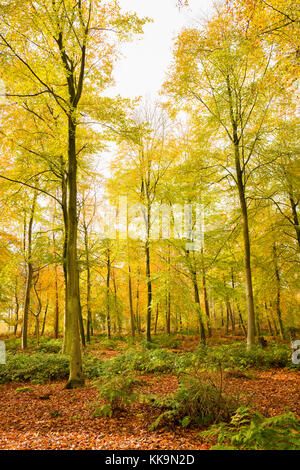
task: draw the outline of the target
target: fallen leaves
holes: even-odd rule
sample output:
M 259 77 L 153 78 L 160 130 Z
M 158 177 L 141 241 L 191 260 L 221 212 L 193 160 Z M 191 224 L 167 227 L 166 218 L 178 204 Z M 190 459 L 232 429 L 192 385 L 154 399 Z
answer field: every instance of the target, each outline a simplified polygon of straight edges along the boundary
M 88 450 L 103 449 L 123 449 L 164 450 L 169 449 L 178 450 L 208 449 L 209 445 L 200 438 L 198 429 L 188 429 L 176 428 L 171 430 L 163 429 L 153 432 L 149 431 L 149 427 L 155 415 L 155 411 L 145 404 L 135 403 L 127 411 L 120 411 L 114 418 L 92 418 L 93 410 L 91 403 L 96 401 L 97 389 L 90 384 L 83 388 L 72 390 L 64 390 L 62 381 L 45 385 L 20 386 L 20 384 L 6 384 L 1 387 L 0 422 L 0 449 L 84 449 Z M 253 406 L 267 416 L 271 416 L 285 412 L 287 408 L 296 414 L 300 414 L 299 404 L 300 376 L 297 372 L 282 370 L 255 371 L 255 378 L 250 380 L 240 377 L 229 377 L 226 386 L 229 392 L 244 396 L 246 400 L 250 400 Z M 141 376 L 143 393 L 168 394 L 177 388 L 177 377 L 172 375 L 149 375 Z M 47 396 L 45 400 L 40 398 Z

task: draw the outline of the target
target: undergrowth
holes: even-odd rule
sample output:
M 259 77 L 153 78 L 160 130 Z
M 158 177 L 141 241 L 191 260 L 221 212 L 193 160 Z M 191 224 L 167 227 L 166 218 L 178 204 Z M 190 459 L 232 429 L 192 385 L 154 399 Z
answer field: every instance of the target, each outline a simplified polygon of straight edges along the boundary
M 220 372 L 219 379 L 210 379 L 196 373 L 192 375 L 186 374 L 180 377 L 178 389 L 176 392 L 167 397 L 148 397 L 147 401 L 151 403 L 153 407 L 159 408 L 162 412 L 152 424 L 151 429 L 156 429 L 162 426 L 169 426 L 180 425 L 184 427 L 191 425 L 206 425 L 223 421 L 228 422 L 238 407 L 239 402 L 239 398 L 226 394 L 223 389 L 222 372 Z
M 201 432 L 200 436 L 208 440 L 217 440 L 217 444 L 210 448 L 214 450 L 300 450 L 300 420 L 296 418 L 293 413 L 287 413 L 272 417 L 265 417 L 258 412 L 252 413 L 248 407 L 240 407 L 232 417 L 230 423 L 221 423 L 211 426 L 209 430 Z

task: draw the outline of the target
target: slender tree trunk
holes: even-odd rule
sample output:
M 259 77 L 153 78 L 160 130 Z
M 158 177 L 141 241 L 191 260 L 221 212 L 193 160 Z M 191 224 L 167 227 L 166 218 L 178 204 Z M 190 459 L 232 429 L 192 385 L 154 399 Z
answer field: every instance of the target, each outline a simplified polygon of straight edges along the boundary
M 226 302 L 226 335 L 230 334 L 229 333 L 229 326 L 230 310 L 230 304 L 228 300 Z
M 276 319 L 274 318 L 273 309 L 273 304 L 271 300 L 270 303 L 270 315 L 274 326 L 274 330 L 277 337 L 279 334 L 279 330 L 277 326 Z
M 133 307 L 132 288 L 131 268 L 130 265 L 129 260 L 128 262 L 128 290 L 129 300 L 130 316 L 131 330 L 131 334 L 134 339 L 135 336 L 135 319 Z
M 238 313 L 241 326 L 241 327 L 246 338 L 247 338 L 247 331 L 245 326 L 244 323 L 243 319 L 239 306 L 237 306 Z
M 167 293 L 166 298 L 166 325 L 166 331 L 169 336 L 171 333 L 171 294 L 170 290 L 171 272 L 171 262 L 170 245 L 168 245 L 168 255 L 167 259 L 168 269 Z
M 38 272 L 36 279 L 34 283 L 34 289 L 38 303 L 37 313 L 35 314 L 34 314 L 36 322 L 35 327 L 36 343 L 38 347 L 40 343 L 40 316 L 42 308 L 42 304 L 40 296 L 37 289 L 37 285 L 39 274 Z
M 195 265 L 191 259 L 190 257 L 190 253 L 187 249 L 186 254 L 188 267 L 191 277 L 191 279 L 194 291 L 194 296 L 196 311 L 198 319 L 200 332 L 200 341 L 204 344 L 206 344 L 206 334 L 201 308 L 199 291 L 197 279 L 197 273 Z
M 255 315 L 253 291 L 251 264 L 251 254 L 249 230 L 248 215 L 247 205 L 245 193 L 245 186 L 243 178 L 243 171 L 241 167 L 240 154 L 240 138 L 238 137 L 237 126 L 233 110 L 232 93 L 229 76 L 226 80 L 228 92 L 231 122 L 233 131 L 232 138 L 234 150 L 236 177 L 236 182 L 238 190 L 241 211 L 244 247 L 244 259 L 245 267 L 246 289 L 246 299 L 248 318 L 247 345 L 249 350 L 255 342 Z
M 206 344 L 206 334 L 203 320 L 202 315 L 201 309 L 199 292 L 197 280 L 196 273 L 194 270 L 192 273 L 192 280 L 194 291 L 194 296 L 198 318 L 200 329 L 200 339 L 203 344 Z
M 113 279 L 114 295 L 114 301 L 116 316 L 116 320 L 118 328 L 118 333 L 121 337 L 122 331 L 122 321 L 120 313 L 118 306 L 117 287 L 117 286 L 115 274 L 114 272 L 112 278 Z
M 106 287 L 106 302 L 107 310 L 106 314 L 107 326 L 107 335 L 108 339 L 111 339 L 111 323 L 110 304 L 110 278 L 111 266 L 110 255 L 110 251 L 108 248 L 107 253 L 107 268 Z
M 151 278 L 150 257 L 150 242 L 148 236 L 145 244 L 146 262 L 146 268 L 147 290 L 147 306 L 146 327 L 146 337 L 148 342 L 152 341 L 151 340 L 151 327 L 152 305 L 152 283 Z
M 31 289 L 32 285 L 33 271 L 32 263 L 28 261 L 27 266 L 27 274 L 26 287 L 24 304 L 23 315 L 22 336 L 21 346 L 23 351 L 27 348 L 28 332 L 28 318 L 29 314 L 30 298 Z
M 62 208 L 64 224 L 64 232 L 63 255 L 63 267 L 65 290 L 65 298 L 64 321 L 64 333 L 62 351 L 64 354 L 68 354 L 70 351 L 70 346 L 69 342 L 70 336 L 66 334 L 69 329 L 69 315 L 67 314 L 68 304 L 68 272 L 67 268 L 68 244 L 68 218 L 67 195 L 67 181 L 63 173 L 62 177 L 61 187 L 62 195 Z M 63 172 L 63 167 L 61 171 Z
M 175 312 L 174 325 L 174 329 L 175 333 L 177 333 L 179 328 L 178 326 L 179 322 L 178 320 L 179 316 L 178 314 L 177 307 L 175 307 Z
M 68 327 L 66 332 L 70 358 L 70 373 L 66 388 L 73 388 L 84 384 L 84 378 L 82 370 L 82 363 L 80 337 L 79 323 L 80 311 L 79 284 L 79 276 L 77 260 L 77 231 L 78 227 L 77 212 L 77 167 L 76 144 L 76 125 L 70 115 L 68 124 L 69 128 L 68 157 L 68 191 L 69 195 L 68 202 L 68 227 L 67 250 L 67 310 L 66 314 Z
M 290 198 L 289 196 L 290 201 L 293 219 L 294 225 L 293 223 L 296 233 L 296 237 L 298 245 L 298 249 L 300 249 L 300 228 L 299 219 L 297 211 L 297 205 L 298 205 L 295 201 L 292 194 L 290 194 Z
M 140 296 L 139 287 L 139 279 L 140 271 L 138 271 L 137 285 L 136 292 L 136 311 L 135 315 L 136 319 L 137 328 L 139 335 L 141 332 L 141 320 L 139 310 L 139 300 Z
M 215 300 L 216 299 L 212 298 L 212 306 L 213 312 L 214 324 L 215 329 L 217 325 L 216 309 Z
M 235 330 L 235 314 L 234 307 L 233 303 L 230 303 L 229 301 L 229 308 L 230 316 L 232 331 L 233 333 Z
M 55 270 L 55 309 L 54 328 L 54 336 L 57 340 L 59 333 L 59 304 L 58 285 L 58 280 L 57 265 L 56 263 L 54 268 Z
M 204 267 L 203 266 L 202 273 L 202 278 L 204 298 L 205 312 L 206 312 L 207 326 L 208 337 L 211 337 L 212 335 L 211 322 L 210 315 L 210 311 L 209 307 L 207 291 L 206 282 L 206 275 Z
M 171 333 L 171 296 L 170 291 L 168 286 L 168 289 L 166 297 L 166 332 L 169 336 Z
M 223 303 L 222 301 L 220 306 L 221 314 L 221 327 L 224 327 L 224 318 L 223 307 Z
M 274 333 L 273 330 L 269 316 L 268 311 L 267 303 L 265 300 L 264 305 L 265 309 L 265 313 L 267 321 L 269 332 L 272 337 Z
M 57 340 L 59 333 L 59 303 L 58 282 L 58 267 L 56 259 L 57 254 L 56 253 L 56 243 L 55 232 L 53 229 L 53 234 L 52 238 L 53 244 L 53 250 L 55 258 L 54 270 L 55 280 L 55 303 L 54 324 L 54 336 Z M 55 216 L 55 212 L 54 214 L 53 220 L 53 224 L 54 226 Z
M 154 332 L 156 335 L 157 331 L 158 320 L 159 314 L 159 306 L 157 302 L 156 308 L 156 312 L 155 323 L 155 327 Z
M 249 233 L 248 218 L 248 214 L 242 178 L 242 174 L 240 166 L 239 154 L 238 149 L 238 145 L 239 144 L 235 145 L 236 157 L 236 169 L 238 186 L 240 201 L 242 216 L 244 247 L 245 270 L 246 282 L 246 298 L 248 317 L 248 322 L 247 345 L 249 349 L 255 342 L 255 315 L 254 306 L 253 289 L 252 282 L 250 240 Z
M 234 304 L 232 301 L 232 304 L 230 306 L 231 319 L 232 327 L 232 331 L 235 331 L 235 313 Z M 233 292 L 235 288 L 235 286 L 234 271 L 232 267 L 231 270 L 232 286 Z
M 285 334 L 283 324 L 281 310 L 281 282 L 279 269 L 278 265 L 277 254 L 277 249 L 275 243 L 273 246 L 273 257 L 275 274 L 276 284 L 276 309 L 279 326 L 280 330 L 280 334 L 283 339 L 285 338 Z
M 49 302 L 47 298 L 47 301 L 44 313 L 42 328 L 41 332 L 41 336 L 43 336 L 45 331 L 46 323 L 47 314 L 48 310 Z
M 86 293 L 87 313 L 87 317 L 86 334 L 87 342 L 90 343 L 91 335 L 91 327 L 92 321 L 91 308 L 90 303 L 91 305 L 91 274 L 90 269 L 89 246 L 89 240 L 88 227 L 84 219 L 83 229 L 84 227 L 84 239 L 85 249 L 86 267 L 87 271 L 86 288 Z
M 79 322 L 80 336 L 83 348 L 87 347 L 86 346 L 85 335 L 83 319 L 82 312 L 80 297 L 79 284 L 78 286 L 79 306 Z
M 24 302 L 23 315 L 22 336 L 21 347 L 23 351 L 27 348 L 28 330 L 28 322 L 30 303 L 30 296 L 31 292 L 33 275 L 32 252 L 32 235 L 34 216 L 37 197 L 37 192 L 35 192 L 33 198 L 32 206 L 31 207 L 31 211 L 28 228 L 27 254 L 27 275 L 25 297 Z
M 18 324 L 19 316 L 19 306 L 18 289 L 18 280 L 16 276 L 15 291 L 15 313 L 14 318 L 15 316 L 14 334 L 15 336 L 17 333 Z
M 39 321 L 39 316 L 36 316 L 36 343 L 38 347 L 40 343 L 40 335 L 39 328 L 40 330 Z
M 258 336 L 261 337 L 261 325 L 259 311 L 257 308 L 256 315 L 256 323 Z

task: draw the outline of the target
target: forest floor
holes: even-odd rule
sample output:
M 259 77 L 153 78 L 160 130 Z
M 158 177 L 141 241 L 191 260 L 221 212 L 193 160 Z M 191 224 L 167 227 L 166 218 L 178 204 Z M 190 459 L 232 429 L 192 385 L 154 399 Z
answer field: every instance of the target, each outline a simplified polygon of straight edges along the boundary
M 161 449 L 183 450 L 206 449 L 210 447 L 199 435 L 199 428 L 189 428 L 175 427 L 171 429 L 164 428 L 154 431 L 150 431 L 150 425 L 157 416 L 157 412 L 147 404 L 136 402 L 123 411 L 119 411 L 112 417 L 93 417 L 94 404 L 97 398 L 97 389 L 90 380 L 85 387 L 72 390 L 64 390 L 65 382 L 56 381 L 42 385 L 34 385 L 30 383 L 10 383 L 1 385 L 0 414 L 0 449 L 76 449 L 80 450 L 109 449 L 133 450 L 138 449 L 152 450 Z M 242 402 L 249 403 L 257 410 L 266 416 L 273 416 L 290 410 L 300 417 L 300 373 L 285 369 L 271 369 L 267 370 L 252 370 L 250 378 L 229 376 L 225 377 L 225 391 L 240 396 Z M 138 389 L 143 393 L 166 395 L 176 390 L 178 383 L 177 376 L 169 374 L 144 374 L 138 377 L 142 382 Z M 114 353 L 110 350 L 97 352 L 100 357 L 111 357 Z

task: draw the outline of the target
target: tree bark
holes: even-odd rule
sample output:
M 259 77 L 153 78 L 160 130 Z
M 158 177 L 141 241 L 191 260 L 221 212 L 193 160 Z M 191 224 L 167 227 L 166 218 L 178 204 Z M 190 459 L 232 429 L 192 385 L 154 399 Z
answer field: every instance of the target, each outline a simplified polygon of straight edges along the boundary
M 23 313 L 23 317 L 22 334 L 21 347 L 23 351 L 27 348 L 28 330 L 28 322 L 30 303 L 30 298 L 32 283 L 33 275 L 32 252 L 32 235 L 33 225 L 37 196 L 37 192 L 35 192 L 33 198 L 28 228 L 27 254 L 27 271 L 26 288 L 25 295 Z
M 300 228 L 298 215 L 297 210 L 297 205 L 298 205 L 295 201 L 292 194 L 291 193 L 289 197 L 290 201 L 293 219 L 294 225 L 293 223 L 296 233 L 296 237 L 298 245 L 299 250 L 300 248 Z
M 14 335 L 18 334 L 17 333 L 18 324 L 19 316 L 19 306 L 18 289 L 18 280 L 16 276 L 15 293 L 15 320 L 14 331 Z
M 278 265 L 277 254 L 277 249 L 275 243 L 273 246 L 273 257 L 275 274 L 276 284 L 276 311 L 280 330 L 280 334 L 283 339 L 285 338 L 285 334 L 283 324 L 281 310 L 281 284 L 280 273 Z
M 194 291 L 194 296 L 198 318 L 200 329 L 200 339 L 203 344 L 206 344 L 206 334 L 202 316 L 199 292 L 197 280 L 196 273 L 195 271 L 192 271 L 192 280 Z
M 54 336 L 57 340 L 59 333 L 59 306 L 58 287 L 58 281 L 57 266 L 55 263 L 55 312 L 54 331 Z
M 108 248 L 107 253 L 107 268 L 106 287 L 106 302 L 107 310 L 106 314 L 107 326 L 107 335 L 108 339 L 111 339 L 111 324 L 110 305 L 110 280 L 111 264 L 110 255 L 110 251 Z
M 42 328 L 41 332 L 41 336 L 43 336 L 45 331 L 46 323 L 47 314 L 48 310 L 49 302 L 47 298 L 47 301 L 44 313 Z
M 207 327 L 208 337 L 211 337 L 212 335 L 211 322 L 210 315 L 210 311 L 209 307 L 207 291 L 206 280 L 206 274 L 204 266 L 204 263 L 202 266 L 202 281 L 204 297 L 205 313 L 206 311 Z
M 151 340 L 151 327 L 152 305 L 152 285 L 151 278 L 150 257 L 150 243 L 149 238 L 147 238 L 145 246 L 146 262 L 146 268 L 147 290 L 147 305 L 146 326 L 146 337 L 148 342 L 152 341 Z
M 140 298 L 139 285 L 140 280 L 139 282 L 140 269 L 138 272 L 137 284 L 136 293 L 136 310 L 135 314 L 136 320 L 137 328 L 139 335 L 141 332 L 141 321 L 139 309 L 139 300 Z
M 131 334 L 134 339 L 135 336 L 135 318 L 133 308 L 132 288 L 131 268 L 130 265 L 129 260 L 128 262 L 128 288 L 129 302 L 130 316 L 131 330 Z M 128 256 L 129 258 L 129 253 Z
M 68 202 L 68 213 L 67 262 L 67 310 L 66 314 L 68 327 L 66 333 L 68 339 L 67 343 L 70 348 L 69 354 L 70 356 L 70 369 L 69 378 L 65 388 L 73 388 L 84 384 L 84 378 L 82 370 L 82 363 L 80 337 L 79 322 L 80 310 L 79 287 L 79 276 L 77 260 L 77 231 L 78 227 L 77 212 L 77 167 L 76 144 L 76 125 L 72 117 L 73 116 L 69 116 L 68 123 L 68 191 L 69 195 Z
M 232 128 L 232 141 L 233 145 L 236 175 L 236 182 L 238 190 L 240 204 L 242 223 L 244 246 L 244 257 L 246 286 L 246 300 L 248 317 L 247 346 L 249 350 L 255 342 L 255 316 L 254 301 L 252 280 L 251 261 L 251 254 L 247 206 L 245 194 L 245 185 L 243 179 L 243 172 L 241 166 L 239 145 L 240 141 L 237 130 L 237 123 L 234 117 L 232 99 L 232 92 L 229 77 L 226 78 L 228 92 L 230 113 Z

